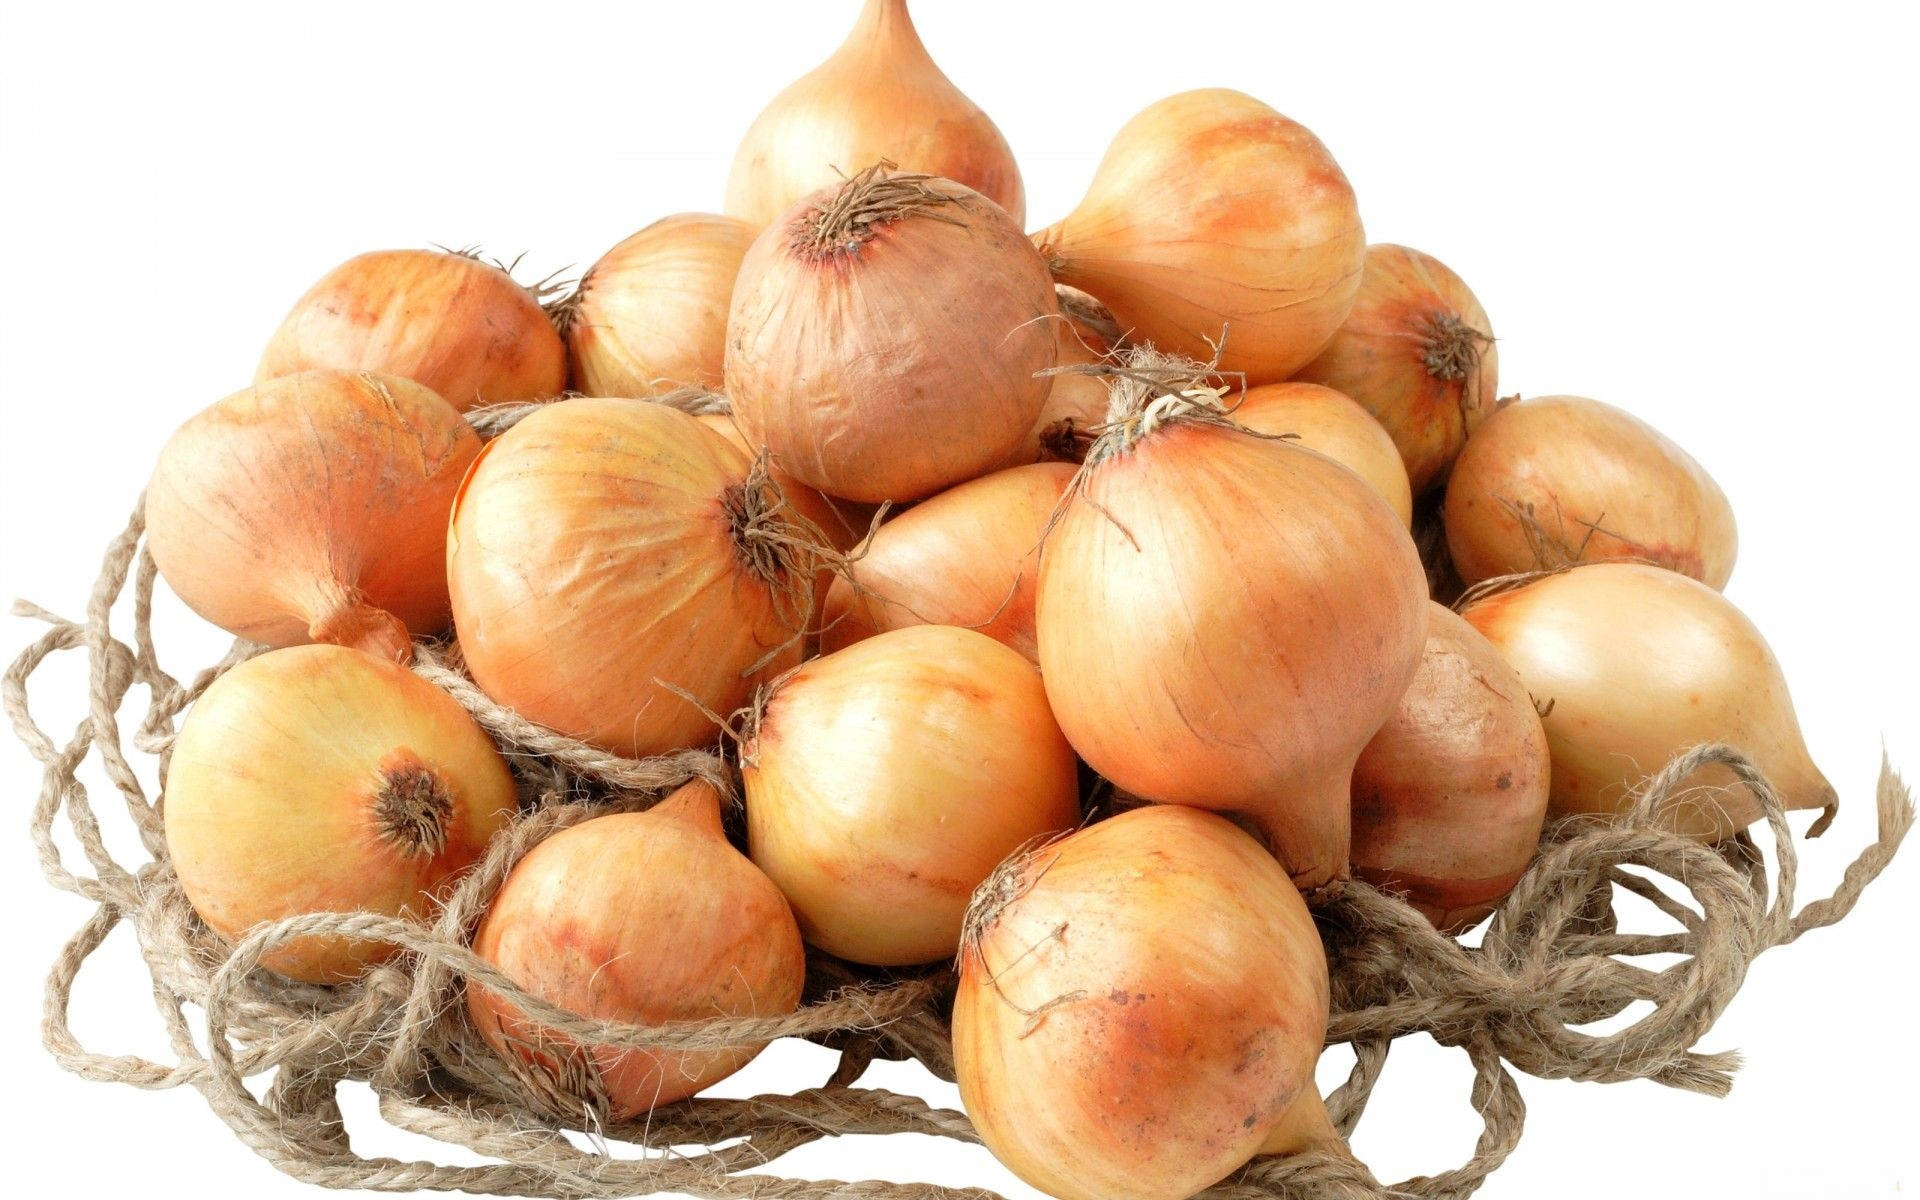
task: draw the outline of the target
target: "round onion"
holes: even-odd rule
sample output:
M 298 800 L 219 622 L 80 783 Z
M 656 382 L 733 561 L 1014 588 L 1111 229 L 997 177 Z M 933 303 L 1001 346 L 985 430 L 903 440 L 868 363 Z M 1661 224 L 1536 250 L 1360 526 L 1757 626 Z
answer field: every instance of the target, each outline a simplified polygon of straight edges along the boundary
M 979 632 L 922 624 L 884 633 L 842 651 L 812 660 L 776 685 L 741 747 L 750 854 L 790 899 L 807 941 L 837 956 L 875 965 L 912 965 L 949 957 L 956 951 L 968 897 L 1004 858 L 1032 838 L 1071 827 L 1079 818 L 1076 760 L 1049 713 L 1044 691 L 1032 664 Z
M 314 912 L 367 912 L 412 918 L 426 916 L 513 816 L 516 792 L 505 762 L 469 715 L 449 696 L 400 666 L 355 650 L 318 644 L 273 651 L 239 664 L 213 682 L 188 712 L 167 770 L 164 810 L 168 857 L 184 892 L 203 922 L 226 939 L 238 939 L 257 924 Z M 346 981 L 395 952 L 389 943 L 313 934 L 287 941 L 263 956 L 262 965 L 289 977 L 316 984 Z
M 1353 470 L 1385 499 L 1405 523 L 1412 524 L 1412 498 L 1406 470 L 1390 436 L 1364 409 L 1338 391 L 1319 385 L 1295 382 L 1257 386 L 1231 402 L 1234 422 L 1262 434 L 1290 437 Z

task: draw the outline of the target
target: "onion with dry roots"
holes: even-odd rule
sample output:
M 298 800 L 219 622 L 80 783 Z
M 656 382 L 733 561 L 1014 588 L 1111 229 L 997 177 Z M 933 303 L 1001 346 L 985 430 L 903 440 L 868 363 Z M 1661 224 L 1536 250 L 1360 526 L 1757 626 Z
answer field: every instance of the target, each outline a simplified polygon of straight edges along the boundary
M 828 496 L 789 475 L 770 461 L 767 468 L 767 477 L 798 516 L 818 527 L 835 550 L 850 551 L 863 540 L 871 527 L 875 512 L 873 507 Z M 756 457 L 760 449 L 748 442 L 723 395 L 711 394 L 716 407 L 695 414 L 701 423 L 719 434 L 743 453 Z M 824 598 L 826 587 L 838 576 L 822 573 L 816 581 L 820 598 Z
M 760 227 L 776 221 L 795 201 L 877 160 L 890 160 L 905 170 L 950 178 L 1000 205 L 1016 224 L 1025 224 L 1025 197 L 1019 170 L 1004 137 L 986 114 L 956 88 L 932 60 L 914 28 L 904 0 L 869 0 L 845 42 L 822 64 L 786 88 L 760 113 L 736 152 L 727 189 L 726 212 Z
M 719 793 L 705 781 L 687 783 L 648 811 L 599 816 L 558 832 L 533 848 L 511 871 L 477 930 L 473 950 L 531 994 L 579 1016 L 649 1024 L 727 1017 L 771 1017 L 793 1012 L 802 996 L 806 956 L 792 913 L 778 889 L 726 840 Z M 537 1023 L 480 984 L 469 984 L 466 1001 L 476 1029 L 531 1089 L 560 1112 L 594 1111 L 621 1121 L 699 1092 L 743 1067 L 763 1047 L 753 1045 L 699 1050 L 589 1048 Z
M 1249 96 L 1226 89 L 1205 89 L 1176 95 L 1153 104 L 1124 126 L 1108 149 L 1084 198 L 1068 217 L 1034 237 L 1059 281 L 1084 290 L 1105 303 L 1129 338 L 1204 361 L 1219 351 L 1218 366 L 1256 383 L 1282 381 L 1318 354 L 1346 318 L 1361 278 L 1365 239 L 1351 186 L 1325 147 L 1310 131 Z
M 1055 364 L 1055 293 L 1044 264 L 1006 213 L 969 189 L 945 179 L 888 171 L 883 164 L 809 197 L 761 235 L 746 255 L 732 301 L 725 374 L 736 417 L 751 441 L 768 447 L 784 470 L 828 494 L 867 502 L 916 500 L 1004 463 L 1032 427 L 1051 388 L 1041 373 Z
M 1364 274 L 1348 317 L 1323 350 L 1294 377 L 1330 386 L 1355 399 L 1383 425 L 1400 451 L 1416 496 L 1441 480 L 1473 430 L 1494 412 L 1498 375 L 1497 351 L 1488 316 L 1466 284 L 1447 265 L 1417 250 L 1389 243 L 1367 247 Z
M 238 665 L 214 681 L 189 711 L 174 748 L 166 778 L 164 813 L 169 862 L 200 919 L 222 936 L 233 941 L 261 923 L 312 912 L 364 912 L 407 917 L 428 917 L 460 873 L 477 860 L 515 812 L 515 789 L 505 762 L 468 713 L 448 695 L 402 667 L 356 650 L 318 644 L 272 651 Z M 391 943 L 312 934 L 275 945 L 260 961 L 289 978 L 316 983 L 344 982 L 395 952 Z
M 567 351 L 541 303 L 541 292 L 519 285 L 506 270 L 471 253 L 427 250 L 393 250 L 361 254 L 329 272 L 298 301 L 270 341 L 256 372 L 256 383 L 316 368 L 367 370 L 411 379 L 429 388 L 461 411 L 488 404 L 552 399 L 564 391 L 567 381 Z
M 412 637 L 439 634 L 451 617 L 444 565 L 447 517 L 463 474 L 482 446 L 474 431 L 438 395 L 409 380 L 360 372 L 318 370 L 266 382 L 226 397 L 187 421 L 164 446 L 144 498 L 148 546 L 165 580 L 191 609 L 235 635 L 278 647 L 313 641 L 350 645 L 397 662 L 411 659 Z
M 968 914 L 952 1023 L 955 1067 L 963 1104 L 986 1146 L 1023 1181 L 1063 1200 L 1181 1200 L 1221 1180 L 1258 1151 L 1293 1149 L 1320 1106 L 1312 1078 L 1329 1017 L 1327 969 L 1317 929 L 1285 873 L 1252 837 L 1217 815 L 1177 807 L 1149 806 L 1120 814 L 1008 862 L 979 890 Z
M 718 389 L 722 380 L 728 305 L 742 259 L 757 230 L 739 219 L 704 213 L 687 213 L 664 218 L 633 234 L 602 256 L 582 278 L 576 291 L 560 306 L 556 320 L 565 335 L 570 357 L 572 386 L 584 394 L 605 396 L 652 396 L 681 386 Z
M 758 682 L 797 660 L 817 574 L 833 555 L 822 534 L 783 500 L 764 467 L 692 416 L 661 404 L 632 399 L 574 398 L 538 409 L 488 445 L 469 473 L 453 509 L 447 556 L 455 625 L 470 673 L 487 694 L 533 721 L 623 755 L 645 756 L 701 744 L 716 736 L 710 712 L 728 712 L 746 702 Z
M 1750 756 L 1774 785 L 1787 809 L 1825 809 L 1809 836 L 1823 832 L 1837 807 L 1837 794 L 1809 757 L 1778 662 L 1754 625 L 1717 591 L 1670 570 L 1634 562 L 1602 562 L 1575 567 L 1473 598 L 1463 614 L 1516 670 L 1540 707 L 1552 758 L 1550 811 L 1555 815 L 1621 813 L 1631 804 L 1633 788 L 1676 755 L 1701 743 L 1728 743 Z M 1731 836 L 1762 817 L 1758 803 L 1726 767 L 1705 767 L 1662 813 L 1666 823 L 1679 832 L 1713 842 Z
M 1076 469 L 1067 463 L 1037 463 L 995 472 L 938 494 L 878 528 L 867 548 L 829 588 L 822 616 L 822 646 L 836 650 L 888 629 L 925 624 L 960 626 L 978 630 L 1036 661 L 1034 613 L 1042 538 Z
M 923 625 L 890 631 L 807 663 L 775 685 L 748 724 L 741 748 L 750 854 L 790 899 L 807 941 L 830 953 L 862 963 L 893 966 L 926 963 L 954 955 L 970 893 L 1002 860 L 1031 839 L 1069 828 L 1079 820 L 1077 763 L 1048 710 L 1044 689 L 1032 664 L 981 633 L 951 627 Z
M 1405 467 L 1391 438 L 1373 417 L 1348 397 L 1333 389 L 1309 383 L 1290 382 L 1253 387 L 1231 402 L 1234 422 L 1262 434 L 1287 437 L 1342 464 L 1365 480 L 1409 526 L 1413 513 L 1411 492 Z
M 1039 660 L 1054 712 L 1075 750 L 1118 788 L 1144 798 L 1237 813 L 1257 825 L 1302 889 L 1318 888 L 1347 870 L 1351 770 L 1360 751 L 1392 711 L 1419 664 L 1427 627 L 1426 583 L 1417 552 L 1399 515 L 1354 472 L 1289 440 L 1259 436 L 1231 422 L 1223 397 L 1229 389 L 1206 384 L 1206 367 L 1137 350 L 1116 383 L 1112 424 L 1094 446 L 1044 547 L 1037 600 Z
M 1428 637 L 1420 669 L 1392 715 L 1361 754 L 1353 774 L 1353 868 L 1359 878 L 1402 895 L 1441 930 L 1456 933 L 1484 919 L 1512 889 L 1534 860 L 1548 804 L 1550 762 L 1546 736 L 1526 685 L 1481 633 L 1447 608 L 1432 604 Z
M 1465 582 L 1607 559 L 1630 558 L 1652 562 L 1722 589 L 1730 578 L 1738 550 L 1734 513 L 1722 489 L 1684 449 L 1632 415 L 1601 402 L 1574 396 L 1547 396 L 1506 406 L 1475 433 L 1457 462 L 1446 492 L 1444 522 L 1453 562 Z

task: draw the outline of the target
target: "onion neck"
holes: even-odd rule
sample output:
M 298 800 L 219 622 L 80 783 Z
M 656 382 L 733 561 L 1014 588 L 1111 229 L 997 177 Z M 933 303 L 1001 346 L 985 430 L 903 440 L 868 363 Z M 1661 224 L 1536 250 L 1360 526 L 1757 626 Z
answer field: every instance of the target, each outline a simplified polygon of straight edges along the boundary
M 412 636 L 405 624 L 392 614 L 343 591 L 311 621 L 307 632 L 313 641 L 349 647 L 404 666 L 411 663 L 413 654 Z
M 883 53 L 890 58 L 907 55 L 931 61 L 912 21 L 906 0 L 869 0 L 843 44 L 842 50 L 868 50 Z
M 1345 1140 L 1333 1125 L 1318 1091 L 1310 1081 L 1283 1112 L 1257 1153 L 1262 1156 L 1298 1154 L 1310 1150 L 1315 1150 L 1349 1160 L 1354 1158 Z
M 704 780 L 696 779 L 684 784 L 655 805 L 651 812 L 667 819 L 683 822 L 705 834 L 718 838 L 724 838 L 724 825 L 720 792 L 711 784 Z
M 1065 282 L 1072 273 L 1070 260 L 1062 248 L 1065 242 L 1065 220 L 1028 236 L 1042 258 L 1050 274 L 1058 281 Z

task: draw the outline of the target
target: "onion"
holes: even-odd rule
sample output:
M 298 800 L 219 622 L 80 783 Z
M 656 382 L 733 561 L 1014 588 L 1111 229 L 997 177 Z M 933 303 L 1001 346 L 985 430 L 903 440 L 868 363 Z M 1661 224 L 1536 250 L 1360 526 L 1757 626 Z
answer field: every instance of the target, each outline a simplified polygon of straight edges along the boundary
M 1738 549 L 1734 514 L 1720 486 L 1682 448 L 1630 414 L 1600 402 L 1573 396 L 1548 396 L 1506 406 L 1476 432 L 1461 455 L 1447 489 L 1444 518 L 1452 559 L 1466 582 L 1605 559 L 1636 558 L 1656 563 L 1721 589 L 1730 578 Z
M 1302 445 L 1328 456 L 1356 473 L 1380 494 L 1407 525 L 1412 522 L 1412 498 L 1406 470 L 1391 438 L 1373 417 L 1343 393 L 1319 385 L 1296 382 L 1264 385 L 1248 389 L 1232 408 L 1234 422 L 1265 435 L 1292 437 Z
M 1328 385 L 1353 398 L 1379 420 L 1400 450 L 1416 495 L 1441 479 L 1474 428 L 1494 411 L 1498 374 L 1497 351 L 1487 314 L 1462 280 L 1439 260 L 1404 246 L 1381 244 L 1367 248 L 1364 274 L 1349 316 L 1322 352 L 1297 372 L 1296 379 Z
M 435 635 L 449 622 L 449 602 L 444 567 L 447 516 L 463 473 L 480 450 L 479 438 L 450 406 L 426 388 L 402 378 L 322 370 L 266 382 L 224 398 L 187 421 L 163 447 L 144 501 L 149 550 L 170 587 L 197 613 L 239 637 L 276 646 L 318 641 L 350 645 L 401 663 L 411 659 L 411 635 Z
M 817 526 L 836 550 L 849 551 L 865 538 L 875 514 L 872 507 L 827 496 L 769 463 L 767 474 L 799 517 Z M 719 409 L 695 414 L 702 424 L 719 433 L 731 444 L 750 457 L 757 456 L 759 448 L 750 444 L 732 414 L 724 396 L 714 395 Z M 822 597 L 831 577 L 824 575 L 818 580 Z
M 957 183 L 875 167 L 838 186 L 815 193 L 760 236 L 746 255 L 732 301 L 725 374 L 736 415 L 751 441 L 767 446 L 786 471 L 826 493 L 859 501 L 914 500 L 982 473 L 1007 459 L 1035 423 L 1051 384 L 1036 374 L 1055 365 L 1055 294 L 1042 260 L 1003 211 Z
M 748 130 L 735 156 L 727 192 L 726 211 L 759 227 L 771 223 L 802 197 L 880 159 L 890 160 L 906 170 L 942 176 L 977 191 L 1003 208 L 1016 225 L 1025 225 L 1025 196 L 1020 174 L 1007 143 L 994 123 L 950 82 L 932 60 L 914 28 L 904 0 L 868 0 L 855 26 L 834 55 L 774 97 Z
M 543 725 L 617 753 L 641 757 L 699 744 L 715 735 L 709 712 L 729 712 L 746 702 L 759 680 L 798 659 L 798 640 L 810 613 L 813 578 L 830 554 L 818 534 L 780 500 L 764 469 L 698 420 L 659 403 L 613 398 L 574 398 L 538 409 L 489 444 L 469 473 L 452 512 L 447 564 L 460 647 L 476 682 L 493 698 Z
M 317 912 L 366 912 L 411 918 L 425 916 L 514 814 L 516 792 L 505 762 L 469 715 L 447 694 L 395 664 L 340 646 L 303 646 L 270 652 L 242 663 L 215 680 L 190 710 L 176 741 L 165 780 L 164 814 L 169 860 L 190 903 L 210 929 L 232 941 L 262 922 Z M 314 983 L 344 982 L 395 952 L 389 943 L 312 934 L 279 944 L 262 958 L 263 965 L 291 978 Z
M 1434 604 L 1421 667 L 1395 711 L 1360 756 L 1353 775 L 1353 868 L 1358 877 L 1403 895 L 1437 927 L 1452 933 L 1468 928 L 1490 914 L 1522 876 L 1534 858 L 1548 804 L 1549 758 L 1546 736 L 1525 684 L 1482 634 L 1450 610 Z
M 1250 384 L 1284 380 L 1320 352 L 1346 317 L 1360 282 L 1365 241 L 1351 186 L 1326 149 L 1311 132 L 1249 96 L 1224 88 L 1176 94 L 1149 107 L 1124 126 L 1108 149 L 1086 196 L 1069 217 L 1034 237 L 1059 281 L 1083 289 L 1106 304 L 1130 338 L 1197 359 L 1211 359 L 1217 345 L 1221 370 L 1243 373 Z
M 969 895 L 1008 855 L 1032 838 L 1070 828 L 1079 818 L 1076 760 L 1049 713 L 1043 688 L 1032 664 L 979 632 L 922 624 L 884 633 L 844 650 L 810 661 L 775 686 L 740 748 L 751 856 L 790 899 L 807 941 L 834 955 L 875 966 L 924 963 L 954 955 Z
M 1405 525 L 1387 503 L 1351 471 L 1290 441 L 1259 436 L 1231 423 L 1217 389 L 1200 381 L 1205 368 L 1136 351 L 1115 389 L 1114 423 L 1094 446 L 1044 549 L 1037 598 L 1039 660 L 1052 708 L 1074 749 L 1101 775 L 1141 798 L 1240 813 L 1260 829 L 1302 889 L 1319 887 L 1344 872 L 1347 862 L 1351 769 L 1360 751 L 1391 712 L 1418 666 L 1427 626 L 1426 579 Z
M 1238 1168 L 1286 1124 L 1295 1105 L 1310 1094 L 1328 1017 L 1328 971 L 1316 927 L 1286 875 L 1252 838 L 1219 816 L 1176 807 L 1152 806 L 1120 814 L 1009 862 L 979 891 L 969 912 L 953 1016 L 955 1068 L 963 1104 L 989 1150 L 1025 1182 L 1061 1200 L 1183 1200 Z
M 776 887 L 728 843 L 722 827 L 720 797 L 710 784 L 695 780 L 647 811 L 599 816 L 558 832 L 535 846 L 510 872 L 477 931 L 473 949 L 532 995 L 583 1017 L 649 1024 L 720 1017 L 772 1017 L 792 1012 L 800 1001 L 805 971 L 804 950 L 791 911 Z M 514 1071 L 563 1110 L 599 1109 L 621 1121 L 694 1094 L 744 1067 L 761 1045 L 697 1051 L 584 1047 L 532 1021 L 492 992 L 470 984 L 467 1005 L 477 1030 Z
M 1035 661 L 1034 600 L 1039 574 L 1040 545 L 1048 523 L 1076 470 L 1067 463 L 1038 463 L 1000 471 L 955 487 L 916 506 L 878 528 L 865 553 L 850 563 L 847 575 L 834 578 L 822 613 L 822 648 L 836 650 L 884 630 L 923 624 L 955 625 L 979 630 Z
M 680 386 L 717 388 L 721 385 L 728 304 L 741 261 L 755 234 L 754 227 L 733 218 L 699 212 L 666 217 L 622 241 L 590 268 L 571 297 L 559 307 L 557 319 L 569 347 L 573 387 L 586 394 L 608 396 L 649 396 Z
M 256 383 L 315 368 L 370 370 L 411 379 L 431 389 L 461 411 L 488 404 L 544 400 L 557 396 L 566 388 L 566 349 L 540 303 L 540 291 L 517 284 L 505 269 L 467 252 L 396 250 L 361 254 L 329 272 L 297 302 L 269 343 L 256 372 Z
M 1059 372 L 1052 376 L 1048 394 L 1027 438 L 1003 465 L 1009 466 L 1048 461 L 1081 461 L 1093 431 L 1104 423 L 1109 396 L 1106 384 L 1101 378 L 1074 372 Z M 1116 350 L 1118 338 L 1109 314 L 1093 298 L 1063 285 L 1056 287 L 1062 318 L 1054 323 L 1057 366 L 1087 366 L 1101 364 Z
M 1623 812 L 1632 804 L 1631 789 L 1677 754 L 1705 742 L 1727 742 L 1750 756 L 1773 783 L 1787 809 L 1825 808 L 1809 836 L 1824 831 L 1838 805 L 1836 793 L 1808 756 L 1779 664 L 1753 624 L 1717 591 L 1682 575 L 1640 562 L 1607 562 L 1579 566 L 1473 600 L 1463 614 L 1517 671 L 1541 709 L 1552 760 L 1550 812 L 1556 815 Z M 1726 768 L 1715 764 L 1699 771 L 1663 813 L 1671 828 L 1704 840 L 1723 840 L 1761 818 L 1762 809 Z

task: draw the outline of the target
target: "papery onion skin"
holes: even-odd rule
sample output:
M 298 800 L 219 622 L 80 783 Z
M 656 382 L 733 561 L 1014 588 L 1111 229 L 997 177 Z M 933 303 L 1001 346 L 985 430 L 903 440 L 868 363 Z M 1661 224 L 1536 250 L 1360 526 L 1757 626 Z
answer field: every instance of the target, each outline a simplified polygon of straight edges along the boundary
M 372 371 L 409 378 L 435 391 L 460 411 L 490 404 L 551 399 L 564 391 L 567 380 L 567 351 L 535 294 L 498 266 L 468 254 L 423 250 L 391 250 L 361 254 L 329 272 L 297 302 L 269 343 L 256 372 L 256 383 L 316 368 Z
M 757 683 L 796 661 L 812 571 L 803 563 L 775 563 L 770 575 L 755 567 L 743 549 L 735 510 L 752 467 L 746 455 L 692 416 L 646 400 L 582 397 L 543 407 L 491 442 L 469 473 L 453 511 L 447 555 L 456 631 L 473 678 L 489 695 L 533 721 L 622 755 L 644 756 L 707 743 L 716 733 L 708 712 L 727 714 L 747 701 Z
M 825 62 L 784 89 L 758 116 L 736 152 L 727 190 L 726 212 L 757 227 L 773 222 L 799 199 L 877 161 L 888 160 L 902 169 L 953 179 L 1000 205 L 1016 224 L 1025 225 L 1025 195 L 1020 173 L 1006 141 L 994 123 L 938 69 L 914 29 L 904 0 L 869 0 L 846 40 Z
M 719 797 L 710 783 L 689 782 L 649 811 L 599 816 L 558 832 L 533 848 L 511 871 L 475 934 L 474 951 L 532 994 L 580 1016 L 649 1024 L 728 1017 L 771 1017 L 793 1012 L 802 996 L 806 957 L 791 911 L 776 887 L 725 840 Z M 566 1095 L 557 1081 L 590 1076 L 612 1119 L 625 1120 L 699 1092 L 736 1071 L 764 1048 L 756 1045 L 701 1051 L 583 1047 L 531 1021 L 492 991 L 470 983 L 466 1002 L 476 1028 L 503 1059 L 577 1105 L 590 1097 Z
M 259 923 L 307 913 L 360 911 L 415 918 L 428 917 L 459 874 L 478 859 L 515 813 L 515 790 L 507 765 L 471 717 L 449 695 L 391 662 L 345 647 L 314 645 L 275 650 L 240 664 L 214 681 L 189 711 L 174 748 L 166 776 L 164 812 L 169 862 L 201 920 L 224 938 L 235 941 Z M 314 934 L 277 945 L 260 960 L 270 970 L 311 984 L 345 982 L 396 952 L 389 943 Z
M 737 218 L 701 213 L 685 213 L 664 218 L 633 234 L 602 256 L 582 278 L 563 319 L 574 389 L 584 394 L 606 396 L 651 396 L 683 386 L 713 389 L 721 386 L 729 301 L 742 258 L 758 230 Z
M 1390 436 L 1366 411 L 1339 391 L 1314 384 L 1292 382 L 1251 387 L 1239 398 L 1230 398 L 1234 422 L 1262 434 L 1291 437 L 1302 445 L 1330 457 L 1356 473 L 1379 493 L 1409 526 L 1412 520 L 1412 495 L 1405 468 Z
M 1490 321 L 1481 305 L 1459 276 L 1436 258 L 1403 246 L 1381 243 L 1367 248 L 1364 275 L 1348 317 L 1323 350 L 1294 377 L 1332 387 L 1358 401 L 1384 426 L 1400 451 L 1416 496 L 1440 482 L 1474 429 L 1495 411 L 1499 361 Z
M 1483 635 L 1448 608 L 1434 604 L 1422 664 L 1395 711 L 1358 758 L 1353 777 L 1353 865 L 1356 876 L 1404 897 L 1443 932 L 1459 932 L 1487 917 L 1518 881 L 1534 859 L 1548 805 L 1550 764 L 1546 735 L 1526 685 Z
M 1248 384 L 1283 381 L 1318 354 L 1346 318 L 1361 279 L 1365 240 L 1352 188 L 1326 148 L 1311 132 L 1248 95 L 1217 88 L 1186 92 L 1161 100 L 1134 117 L 1114 138 L 1083 201 L 1066 219 L 1034 236 L 1059 281 L 1084 290 L 1107 305 L 1128 337 L 1206 363 L 1218 349 L 1220 370 L 1243 373 Z
M 750 441 L 771 449 L 783 470 L 830 495 L 868 502 L 916 500 L 987 471 L 1008 458 L 1033 426 L 1052 385 L 1038 374 L 1054 365 L 1056 297 L 1044 264 L 1005 212 L 952 181 L 898 174 L 876 168 L 804 199 L 758 238 L 746 256 L 732 301 L 725 374 L 736 417 Z M 864 206 L 885 206 L 891 215 L 853 226 L 833 215 L 857 199 Z
M 807 941 L 831 954 L 872 965 L 902 966 L 948 958 L 956 951 L 968 897 L 1005 857 L 1033 838 L 1069 828 L 1079 820 L 1077 763 L 1047 708 L 1045 693 L 1031 663 L 981 633 L 944 626 L 919 625 L 887 632 L 808 663 L 776 685 L 741 753 L 751 857 L 790 899 Z
M 881 526 L 865 551 L 829 589 L 822 617 L 822 647 L 831 652 L 888 629 L 928 623 L 974 628 L 1037 662 L 1034 610 L 1041 548 L 1047 525 L 1076 469 L 1067 463 L 1037 463 L 995 472 L 938 494 Z
M 1080 462 L 1092 432 L 1104 424 L 1109 396 L 1105 381 L 1093 376 L 1068 372 L 1054 375 L 1040 413 L 1025 440 L 1006 461 L 1005 466 L 1051 461 Z M 1091 319 L 1100 305 L 1082 293 L 1062 286 L 1055 288 L 1061 302 L 1061 316 L 1054 324 L 1057 348 L 1056 367 L 1097 364 L 1105 360 L 1117 348 L 1104 321 L 1097 325 Z
M 1220 816 L 1179 807 L 1151 806 L 1119 814 L 1011 862 L 983 888 L 970 916 L 953 1016 L 955 1068 L 964 1107 L 990 1151 L 1027 1183 L 1063 1200 L 1181 1200 L 1229 1175 L 1261 1147 L 1312 1083 L 1329 1012 L 1327 970 L 1315 924 L 1285 874 L 1255 840 Z
M 1447 488 L 1444 518 L 1452 560 L 1468 585 L 1492 577 L 1615 558 L 1637 558 L 1665 566 L 1721 590 L 1733 573 L 1738 543 L 1735 515 L 1722 489 L 1684 449 L 1629 413 L 1601 402 L 1574 396 L 1546 396 L 1506 406 L 1469 439 Z
M 1166 424 L 1094 467 L 1045 543 L 1037 602 L 1039 660 L 1054 712 L 1075 749 L 1101 775 L 1142 798 L 1239 813 L 1257 824 L 1301 888 L 1313 890 L 1344 874 L 1347 865 L 1350 773 L 1359 752 L 1387 718 L 1418 666 L 1427 626 L 1426 584 L 1417 553 L 1399 516 L 1358 476 L 1316 452 L 1225 424 L 1183 422 Z
M 190 609 L 237 636 L 278 647 L 322 640 L 353 646 L 401 663 L 411 658 L 411 638 L 444 631 L 451 617 L 444 565 L 447 517 L 462 476 L 482 447 L 473 430 L 438 395 L 409 380 L 363 372 L 315 371 L 261 383 L 220 400 L 185 423 L 164 446 L 143 500 L 148 546 L 162 575 Z
M 1551 815 L 1621 813 L 1631 804 L 1630 790 L 1677 754 L 1702 743 L 1728 743 L 1752 757 L 1790 809 L 1837 808 L 1836 792 L 1809 758 L 1778 662 L 1752 622 L 1720 594 L 1695 580 L 1653 565 L 1614 561 L 1577 566 L 1475 601 L 1462 613 L 1518 672 L 1541 709 L 1552 760 Z M 1663 812 L 1667 826 L 1701 840 L 1721 841 L 1762 818 L 1761 808 L 1726 768 L 1714 764 L 1696 774 Z

